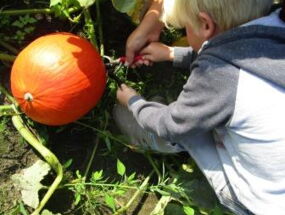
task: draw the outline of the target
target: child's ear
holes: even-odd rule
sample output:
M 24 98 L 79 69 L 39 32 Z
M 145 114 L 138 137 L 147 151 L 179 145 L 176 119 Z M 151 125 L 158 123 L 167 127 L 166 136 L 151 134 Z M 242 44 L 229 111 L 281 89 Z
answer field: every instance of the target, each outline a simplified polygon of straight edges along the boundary
M 216 24 L 210 15 L 204 12 L 200 12 L 199 15 L 199 17 L 201 24 L 199 32 L 200 36 L 203 37 L 204 40 L 207 40 L 211 38 L 216 34 L 218 29 Z

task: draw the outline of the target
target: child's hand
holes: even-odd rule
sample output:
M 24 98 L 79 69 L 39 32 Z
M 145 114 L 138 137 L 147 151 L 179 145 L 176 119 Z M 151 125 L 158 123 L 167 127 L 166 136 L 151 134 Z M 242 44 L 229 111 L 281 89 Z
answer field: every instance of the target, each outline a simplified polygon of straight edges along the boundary
M 123 84 L 118 88 L 117 93 L 117 99 L 119 102 L 121 104 L 125 106 L 129 105 L 128 104 L 129 99 L 134 96 L 136 95 L 140 95 L 132 88 L 127 86 L 128 85 Z
M 152 62 L 171 61 L 173 61 L 174 57 L 174 48 L 163 44 L 159 42 L 152 42 L 140 52 L 140 55 L 143 55 L 143 61 L 145 65 L 149 65 Z

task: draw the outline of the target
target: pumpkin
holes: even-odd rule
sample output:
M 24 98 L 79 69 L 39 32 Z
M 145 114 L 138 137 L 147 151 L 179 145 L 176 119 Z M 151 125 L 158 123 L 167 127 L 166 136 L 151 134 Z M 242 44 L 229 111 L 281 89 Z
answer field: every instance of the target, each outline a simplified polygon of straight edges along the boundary
M 42 36 L 31 43 L 18 54 L 12 67 L 11 76 L 11 90 L 22 111 L 32 119 L 40 123 L 48 125 L 63 125 L 74 121 L 80 118 L 96 105 L 100 99 L 104 91 L 106 83 L 106 75 L 105 68 L 100 56 L 94 47 L 86 40 L 70 33 L 61 32 Z

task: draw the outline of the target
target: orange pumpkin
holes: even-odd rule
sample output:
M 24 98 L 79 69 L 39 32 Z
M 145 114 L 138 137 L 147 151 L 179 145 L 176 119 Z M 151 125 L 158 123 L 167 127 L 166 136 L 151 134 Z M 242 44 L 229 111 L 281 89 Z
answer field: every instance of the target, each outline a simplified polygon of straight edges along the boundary
M 99 54 L 93 46 L 86 40 L 70 33 L 55 33 L 38 38 L 21 51 L 17 57 L 13 65 L 11 75 L 11 87 L 13 96 L 15 97 L 22 111 L 35 121 L 48 125 L 63 125 L 74 121 L 80 118 L 96 105 L 100 99 L 104 91 L 106 83 L 106 75 L 104 65 Z

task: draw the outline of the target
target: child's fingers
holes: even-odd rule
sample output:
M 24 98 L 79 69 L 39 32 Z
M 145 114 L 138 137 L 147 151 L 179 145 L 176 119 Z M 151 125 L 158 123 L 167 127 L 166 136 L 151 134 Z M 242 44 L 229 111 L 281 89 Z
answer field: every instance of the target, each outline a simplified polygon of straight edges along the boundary
M 144 60 L 138 60 L 138 61 L 133 63 L 131 66 L 131 68 L 135 68 L 140 67 L 143 65 L 144 65 Z
M 149 66 L 151 65 L 152 61 L 146 60 L 144 60 L 144 65 Z
M 123 83 L 123 84 L 120 85 L 120 89 L 118 90 L 123 91 L 129 88 L 128 87 L 127 85 Z
M 154 59 L 153 55 L 147 54 L 145 55 L 143 55 L 143 60 L 146 61 L 150 62 L 151 61 L 152 62 L 156 60 Z

